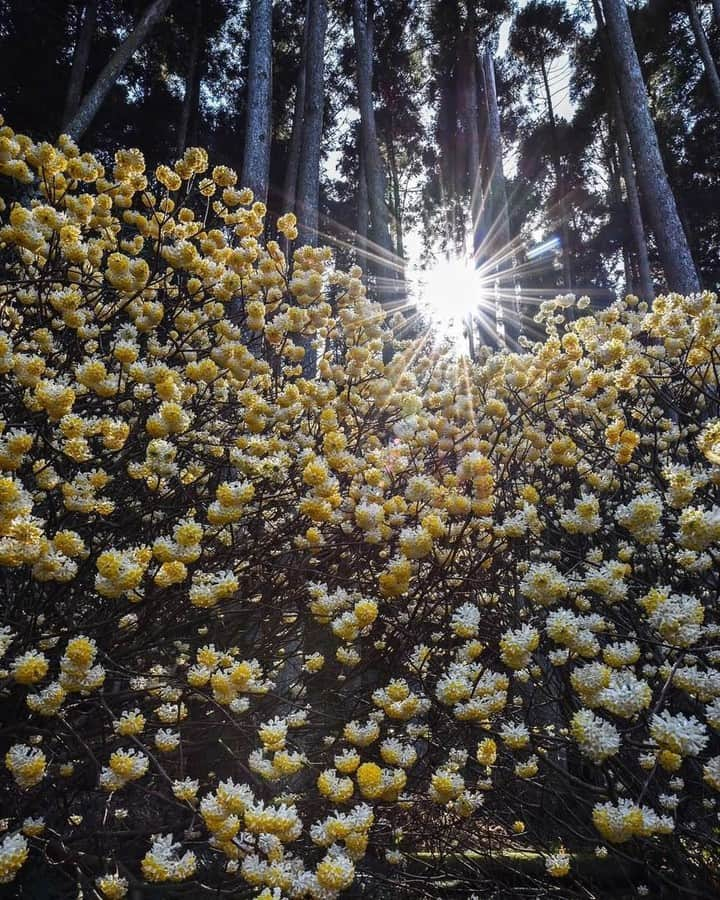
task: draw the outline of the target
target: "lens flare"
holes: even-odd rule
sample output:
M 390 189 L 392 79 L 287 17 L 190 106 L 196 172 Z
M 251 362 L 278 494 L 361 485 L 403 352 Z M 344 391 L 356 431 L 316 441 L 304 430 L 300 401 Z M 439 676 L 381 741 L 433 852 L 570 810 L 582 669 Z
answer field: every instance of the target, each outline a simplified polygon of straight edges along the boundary
M 418 274 L 418 292 L 421 308 L 429 320 L 432 329 L 455 342 L 462 340 L 471 321 L 475 318 L 492 303 L 492 296 L 488 289 L 487 280 L 468 257 L 442 258 L 432 267 L 422 270 Z

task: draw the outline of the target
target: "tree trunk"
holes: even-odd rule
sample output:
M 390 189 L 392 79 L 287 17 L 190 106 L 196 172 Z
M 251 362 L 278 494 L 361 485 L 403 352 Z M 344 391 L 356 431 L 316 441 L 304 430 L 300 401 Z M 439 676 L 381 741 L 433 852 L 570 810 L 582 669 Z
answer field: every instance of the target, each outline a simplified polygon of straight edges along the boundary
M 720 27 L 720 0 L 712 0 L 713 12 L 715 20 L 717 26 Z
M 639 282 L 638 286 L 642 299 L 649 302 L 655 297 L 639 194 L 631 150 L 628 139 L 627 131 L 617 86 L 614 82 L 612 88 L 612 98 L 615 127 L 615 134 L 626 193 L 629 219 L 637 263 Z
M 256 200 L 265 203 L 267 199 L 268 189 L 272 124 L 271 119 L 272 65 L 272 0 L 250 0 L 250 42 L 248 76 L 247 106 L 242 176 L 242 185 L 252 190 Z
M 190 140 L 194 140 L 194 136 L 197 131 L 197 123 L 200 89 L 200 60 L 202 49 L 202 0 L 195 0 L 195 6 L 193 26 L 185 85 L 185 91 L 178 128 L 177 145 L 178 155 L 182 155 Z
M 702 61 L 708 84 L 716 107 L 720 110 L 720 76 L 712 54 L 706 34 L 694 0 L 687 0 L 687 6 L 691 25 Z
M 327 0 L 309 0 L 308 9 L 309 26 L 307 32 L 305 90 L 301 150 L 298 171 L 296 204 L 302 241 L 313 246 L 318 243 L 320 168 L 324 104 L 324 57 L 327 22 Z
M 97 0 L 87 0 L 83 10 L 82 20 L 73 54 L 73 59 L 62 122 L 64 129 L 70 121 L 77 110 L 80 103 L 92 44 L 95 33 L 97 21 Z
M 487 119 L 488 174 L 489 192 L 493 221 L 499 247 L 507 255 L 511 240 L 506 184 L 504 173 L 501 127 L 495 77 L 494 59 L 491 49 L 487 47 L 482 56 L 482 61 Z
M 475 25 L 472 6 L 470 6 L 465 30 L 460 40 L 460 72 L 464 73 L 463 77 L 458 78 L 465 142 L 468 188 L 471 200 L 472 253 L 475 266 L 481 268 L 488 255 L 488 239 L 491 222 L 486 210 L 486 193 L 481 167 L 481 147 L 480 143 L 477 69 L 475 55 Z
M 323 127 L 324 97 L 324 58 L 327 21 L 327 0 L 309 0 L 307 10 L 307 20 L 305 55 L 305 82 L 301 148 L 298 168 L 296 202 L 300 239 L 305 243 L 314 246 L 318 244 L 319 230 L 320 164 Z M 308 339 L 300 341 L 306 349 L 303 361 L 303 375 L 307 378 L 315 378 L 317 363 L 317 352 Z
M 391 179 L 393 200 L 393 215 L 395 227 L 395 234 L 396 274 L 397 280 L 396 291 L 401 295 L 405 293 L 405 269 L 404 246 L 403 217 L 400 181 L 395 150 L 394 125 L 392 115 L 390 118 L 387 148 Z
M 303 137 L 303 123 L 305 100 L 306 72 L 306 59 L 309 35 L 310 8 L 311 0 L 307 0 L 305 10 L 305 19 L 300 64 L 296 84 L 296 91 L 294 104 L 292 130 L 285 171 L 282 196 L 283 212 L 294 212 L 296 203 L 296 197 L 299 163 Z
M 395 151 L 395 139 L 392 116 L 391 114 L 387 144 L 387 151 L 391 178 L 393 201 L 393 216 L 395 225 L 396 239 L 396 255 L 400 261 L 404 259 L 404 246 L 402 212 L 402 206 L 399 175 Z
M 117 49 L 100 73 L 92 87 L 83 98 L 77 110 L 65 127 L 65 132 L 75 140 L 79 140 L 84 135 L 105 99 L 136 50 L 140 47 L 156 24 L 163 19 L 173 0 L 152 0 L 134 29 Z
M 661 157 L 657 136 L 649 110 L 647 95 L 630 27 L 625 0 L 601 0 L 609 33 L 612 54 L 618 79 L 621 99 L 641 191 L 649 214 L 669 288 L 687 294 L 700 290 L 700 284 L 688 242 L 682 226 L 675 201 Z
M 482 53 L 482 66 L 487 125 L 488 198 L 492 225 L 492 240 L 491 251 L 498 278 L 498 291 L 505 331 L 505 343 L 511 347 L 520 333 L 524 331 L 522 314 L 518 300 L 515 272 L 515 257 L 511 233 L 506 182 L 504 174 L 501 126 L 497 94 L 493 53 L 488 46 Z
M 573 288 L 572 258 L 569 237 L 568 218 L 565 191 L 565 182 L 562 171 L 561 159 L 557 134 L 557 127 L 547 71 L 544 58 L 541 62 L 541 72 L 546 98 L 551 137 L 551 151 L 558 195 L 558 207 L 561 230 L 563 277 L 565 289 L 569 291 Z
M 621 170 L 625 186 L 628 217 L 634 245 L 638 274 L 638 287 L 642 299 L 650 302 L 654 297 L 654 289 L 639 193 L 635 171 L 618 84 L 617 75 L 611 62 L 612 54 L 607 28 L 604 22 L 599 0 L 593 0 L 593 5 L 601 48 L 607 61 L 606 74 L 610 96 L 610 110 L 611 135 L 617 145 Z
M 389 228 L 389 212 L 385 199 L 385 175 L 378 142 L 372 93 L 373 61 L 372 29 L 367 0 L 353 0 L 353 26 L 356 49 L 356 62 L 362 148 L 363 148 L 370 215 L 371 236 L 375 245 L 373 255 L 379 257 L 379 263 L 375 268 L 380 301 L 391 298 L 394 291 L 394 277 L 392 265 L 393 251 Z
M 361 145 L 359 148 L 359 165 L 357 195 L 357 224 L 358 248 L 363 252 L 367 249 L 367 245 L 369 222 L 369 204 L 364 155 Z
M 624 294 L 633 294 L 638 292 L 629 244 L 628 233 L 629 217 L 627 213 L 627 206 L 623 198 L 620 169 L 616 155 L 617 141 L 613 139 L 614 125 L 612 115 L 608 112 L 608 141 L 605 141 L 601 128 L 599 130 L 605 157 L 605 163 L 609 177 L 609 193 L 610 209 L 617 216 L 622 218 L 622 248 L 623 268 L 625 281 Z

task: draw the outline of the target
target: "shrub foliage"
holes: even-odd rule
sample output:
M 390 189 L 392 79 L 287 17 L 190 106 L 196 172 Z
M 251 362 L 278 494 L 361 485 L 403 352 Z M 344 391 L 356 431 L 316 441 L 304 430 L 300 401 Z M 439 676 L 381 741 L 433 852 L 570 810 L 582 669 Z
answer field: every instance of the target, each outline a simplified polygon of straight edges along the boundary
M 359 270 L 335 271 L 328 250 L 301 246 L 288 262 L 277 241 L 263 241 L 265 209 L 198 148 L 149 175 L 139 151 L 120 150 L 110 171 L 67 139 L 39 144 L 5 126 L 0 129 L 0 169 L 9 201 L 0 201 L 0 569 L 4 584 L 0 699 L 4 768 L 0 783 L 6 830 L 0 842 L 0 880 L 21 891 L 32 870 L 46 865 L 93 896 L 117 899 L 138 883 L 172 883 L 172 894 L 332 898 L 342 891 L 432 896 L 492 887 L 498 860 L 521 848 L 540 854 L 540 872 L 512 874 L 530 895 L 594 896 L 593 879 L 575 862 L 583 852 L 641 866 L 632 876 L 651 891 L 712 892 L 717 866 L 720 759 L 720 632 L 717 601 L 720 530 L 719 307 L 715 294 L 661 296 L 650 307 L 633 297 L 566 324 L 567 297 L 543 304 L 538 315 L 548 336 L 519 354 L 489 352 L 474 366 L 429 339 L 397 341 L 382 309 L 367 299 Z M 278 219 L 279 239 L 297 238 L 294 216 Z

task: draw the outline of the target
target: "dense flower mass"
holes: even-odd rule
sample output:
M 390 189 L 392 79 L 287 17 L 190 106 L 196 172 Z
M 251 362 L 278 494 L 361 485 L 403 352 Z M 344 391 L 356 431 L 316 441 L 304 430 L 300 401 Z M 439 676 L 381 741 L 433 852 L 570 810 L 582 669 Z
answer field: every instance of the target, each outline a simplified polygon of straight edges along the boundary
M 329 250 L 302 246 L 287 261 L 276 240 L 263 241 L 266 211 L 224 166 L 211 168 L 204 151 L 191 147 L 178 162 L 149 174 L 139 151 L 119 150 L 110 170 L 62 136 L 55 147 L 0 127 L 0 266 L 0 559 L 5 587 L 0 635 L 3 738 L 1 882 L 19 881 L 52 858 L 87 895 L 118 899 L 142 882 L 188 884 L 191 894 L 327 899 L 361 883 L 371 896 L 390 896 L 431 867 L 471 891 L 501 848 L 527 848 L 540 856 L 528 885 L 562 883 L 563 896 L 589 896 L 572 854 L 588 848 L 611 867 L 633 841 L 644 883 L 707 886 L 717 877 L 720 768 L 720 628 L 717 603 L 720 544 L 720 306 L 715 294 L 661 296 L 650 306 L 633 297 L 566 324 L 563 303 L 544 302 L 537 316 L 547 335 L 518 353 L 486 351 L 475 365 L 422 338 L 398 340 L 383 310 L 368 300 L 359 270 L 335 271 Z M 288 214 L 275 222 L 279 235 L 296 240 L 296 219 Z

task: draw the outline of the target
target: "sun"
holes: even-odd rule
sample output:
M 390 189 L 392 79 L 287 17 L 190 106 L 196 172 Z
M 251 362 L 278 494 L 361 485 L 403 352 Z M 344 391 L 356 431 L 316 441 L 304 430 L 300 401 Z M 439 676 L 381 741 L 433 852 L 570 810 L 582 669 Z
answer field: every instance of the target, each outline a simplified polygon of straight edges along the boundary
M 435 266 L 418 272 L 418 292 L 421 306 L 431 320 L 433 327 L 443 334 L 454 339 L 460 339 L 470 319 L 483 307 L 487 307 L 489 300 L 487 281 L 471 260 L 457 257 L 441 259 Z

